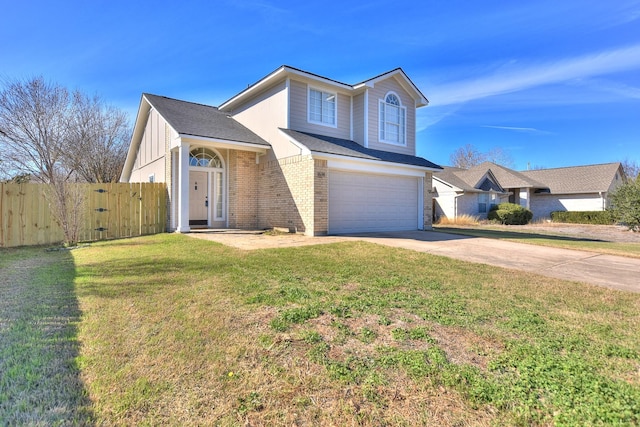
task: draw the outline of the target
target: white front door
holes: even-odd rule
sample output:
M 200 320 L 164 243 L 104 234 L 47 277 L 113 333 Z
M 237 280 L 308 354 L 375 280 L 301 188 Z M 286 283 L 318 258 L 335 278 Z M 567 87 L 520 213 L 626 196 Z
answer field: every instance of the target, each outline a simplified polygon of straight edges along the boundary
M 209 185 L 208 183 L 209 173 L 204 171 L 192 171 L 189 172 L 189 184 L 190 188 L 189 193 L 189 225 L 198 226 L 206 226 L 208 225 Z

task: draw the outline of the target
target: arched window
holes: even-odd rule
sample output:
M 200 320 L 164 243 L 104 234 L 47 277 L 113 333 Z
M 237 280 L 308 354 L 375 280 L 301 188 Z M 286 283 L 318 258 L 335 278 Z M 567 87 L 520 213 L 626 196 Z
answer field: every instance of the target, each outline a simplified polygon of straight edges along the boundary
M 406 145 L 406 108 L 402 106 L 400 99 L 395 93 L 390 92 L 386 95 L 384 100 L 380 100 L 379 109 L 379 139 L 383 142 L 401 145 Z
M 206 148 L 197 148 L 190 151 L 189 158 L 189 165 L 193 166 L 215 168 L 222 168 L 223 166 L 221 158 L 217 154 L 211 150 Z

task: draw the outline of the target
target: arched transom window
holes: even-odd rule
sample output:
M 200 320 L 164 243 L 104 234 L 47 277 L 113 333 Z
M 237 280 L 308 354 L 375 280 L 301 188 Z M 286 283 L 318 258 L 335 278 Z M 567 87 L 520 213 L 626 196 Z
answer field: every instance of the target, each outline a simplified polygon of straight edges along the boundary
M 221 159 L 216 153 L 209 149 L 205 148 L 197 148 L 190 151 L 189 158 L 189 165 L 192 166 L 202 167 L 217 168 L 223 168 L 223 164 Z
M 406 108 L 402 105 L 398 96 L 395 93 L 391 92 L 385 96 L 384 100 L 380 99 L 379 112 L 379 135 L 380 141 L 393 144 L 406 145 Z

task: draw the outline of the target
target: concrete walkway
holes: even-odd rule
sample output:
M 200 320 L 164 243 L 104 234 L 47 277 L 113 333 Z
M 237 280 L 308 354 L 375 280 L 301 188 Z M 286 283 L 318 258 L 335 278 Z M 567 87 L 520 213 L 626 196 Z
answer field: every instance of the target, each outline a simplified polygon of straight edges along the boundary
M 481 263 L 531 272 L 550 277 L 587 283 L 630 292 L 640 292 L 640 259 L 598 254 L 597 253 L 547 247 L 506 241 L 457 235 L 439 232 L 419 231 L 368 233 L 344 236 L 310 237 L 299 235 L 265 235 L 260 232 L 251 232 L 235 230 L 208 230 L 208 231 L 189 233 L 190 236 L 211 240 L 246 250 L 332 243 L 341 241 L 358 240 L 445 256 L 466 261 Z

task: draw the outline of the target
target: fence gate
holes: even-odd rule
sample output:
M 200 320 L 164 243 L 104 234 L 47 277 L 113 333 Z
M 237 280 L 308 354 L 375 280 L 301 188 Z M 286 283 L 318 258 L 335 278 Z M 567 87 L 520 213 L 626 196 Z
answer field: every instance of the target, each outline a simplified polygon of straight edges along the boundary
M 80 234 L 80 241 L 86 241 L 130 237 L 165 232 L 167 218 L 167 191 L 164 183 L 110 183 L 106 184 L 75 184 L 81 197 L 82 224 Z M 63 241 L 63 234 L 59 225 L 54 221 L 46 194 L 48 186 L 44 184 L 24 184 L 0 183 L 0 247 L 6 247 L 53 244 Z

